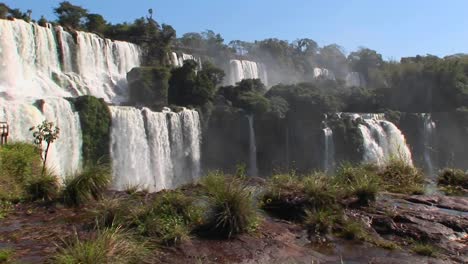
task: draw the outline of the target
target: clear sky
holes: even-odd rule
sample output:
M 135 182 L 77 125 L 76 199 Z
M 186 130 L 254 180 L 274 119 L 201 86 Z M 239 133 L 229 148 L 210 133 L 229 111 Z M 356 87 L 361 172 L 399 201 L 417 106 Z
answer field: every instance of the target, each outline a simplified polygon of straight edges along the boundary
M 251 41 L 274 37 L 291 41 L 300 38 L 312 38 L 321 46 L 333 43 L 343 46 L 347 53 L 361 46 L 372 48 L 381 53 L 385 59 L 396 59 L 407 56 L 431 54 L 441 56 L 457 53 L 468 53 L 468 1 L 464 0 L 297 0 L 69 0 L 74 4 L 83 6 L 93 13 L 99 13 L 112 23 L 128 21 L 146 15 L 149 8 L 154 8 L 156 21 L 172 25 L 176 29 L 179 36 L 187 32 L 199 32 L 209 29 L 221 34 L 227 42 L 237 39 Z M 3 0 L 6 4 L 23 10 L 32 9 L 35 20 L 44 14 L 49 20 L 56 19 L 52 9 L 62 0 Z

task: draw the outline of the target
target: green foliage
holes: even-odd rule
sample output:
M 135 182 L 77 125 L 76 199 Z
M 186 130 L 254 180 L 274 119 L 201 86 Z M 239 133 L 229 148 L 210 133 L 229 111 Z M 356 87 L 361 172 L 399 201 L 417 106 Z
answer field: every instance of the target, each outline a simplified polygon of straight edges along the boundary
M 420 194 L 424 192 L 424 176 L 421 170 L 408 164 L 407 162 L 401 159 L 397 158 L 391 158 L 384 167 L 379 173 L 385 190 L 392 192 L 398 193 L 413 194 Z
M 50 172 L 46 172 L 39 176 L 34 177 L 25 182 L 25 187 L 28 199 L 34 201 L 39 200 L 48 201 L 52 201 L 58 197 L 59 190 L 59 186 L 57 178 L 54 174 Z
M 135 104 L 149 106 L 149 107 L 160 108 L 168 105 L 168 94 L 170 73 L 167 67 L 140 67 L 138 68 L 133 68 L 127 75 L 127 79 L 129 84 L 130 94 L 130 101 Z
M 449 168 L 445 168 L 439 172 L 438 180 L 438 184 L 441 185 L 445 186 L 460 187 L 466 189 L 468 189 L 468 174 L 463 171 L 464 170 Z
M 55 123 L 44 120 L 41 124 L 32 127 L 28 130 L 33 131 L 34 143 L 41 151 L 41 155 L 43 162 L 42 171 L 43 175 L 45 171 L 48 153 L 50 146 L 59 136 L 60 132 L 60 128 L 53 125 Z M 46 145 L 45 150 L 43 150 L 43 141 Z
M 264 114 L 270 110 L 270 101 L 264 95 L 266 88 L 260 79 L 245 79 L 233 86 L 221 87 L 218 94 L 222 96 L 227 100 L 231 102 L 233 106 L 243 109 L 249 113 L 254 114 Z M 284 100 L 280 103 L 284 104 Z
M 6 217 L 11 210 L 12 212 L 13 206 L 11 202 L 6 200 L 0 199 L 0 220 Z
M 251 231 L 256 228 L 258 218 L 253 199 L 252 191 L 240 178 L 227 178 L 222 173 L 216 172 L 210 172 L 201 182 L 203 188 L 206 193 L 208 201 L 208 212 L 206 226 L 212 232 L 217 235 L 230 238 L 235 235 Z
M 82 138 L 83 142 L 82 147 L 83 158 L 85 165 L 94 163 L 104 157 L 105 158 L 109 157 L 110 140 L 111 115 L 107 105 L 103 99 L 99 99 L 92 96 L 82 96 L 73 99 L 74 106 L 79 113 L 82 132 Z
M 358 204 L 366 206 L 371 202 L 375 201 L 377 193 L 380 189 L 381 180 L 377 174 L 374 167 L 366 165 L 360 165 L 354 166 L 348 163 L 344 163 L 339 168 L 334 179 L 344 192 L 346 196 L 356 196 L 358 199 Z
M 0 200 L 6 199 L 7 200 L 17 201 L 25 198 L 26 194 L 25 186 L 29 182 L 37 178 L 40 178 L 41 172 L 41 159 L 40 152 L 35 145 L 24 143 L 14 143 L 5 145 L 0 148 Z
M 98 230 L 96 234 L 91 238 L 86 240 L 79 238 L 77 233 L 72 241 L 66 241 L 64 246 L 59 247 L 58 251 L 52 259 L 52 263 L 61 264 L 80 264 L 109 263 L 123 264 L 130 263 L 140 263 L 141 259 L 145 254 L 147 250 L 144 244 L 136 242 L 129 233 L 124 231 L 120 228 L 114 228 L 110 229 Z
M 87 15 L 87 10 L 81 7 L 82 6 L 77 6 L 72 4 L 68 1 L 64 1 L 60 3 L 58 7 L 54 9 L 54 11 L 58 18 L 58 22 L 60 25 L 74 29 L 79 29 L 82 27 L 83 21 Z
M 86 17 L 86 21 L 84 25 L 87 31 L 96 33 L 101 34 L 105 33 L 107 29 L 107 22 L 101 15 L 97 14 L 87 14 Z
M 149 207 L 140 228 L 143 233 L 157 239 L 161 242 L 170 245 L 172 245 L 188 239 L 191 231 L 202 222 L 202 215 L 201 208 L 195 205 L 193 198 L 189 197 L 178 191 L 170 191 L 157 196 L 154 202 Z
M 359 239 L 360 240 L 367 238 L 367 234 L 361 223 L 351 220 L 347 220 L 342 223 L 340 230 L 338 234 L 342 237 L 349 240 Z
M 333 210 L 330 208 L 326 209 L 322 209 L 314 211 L 307 210 L 304 219 L 304 224 L 309 231 L 316 235 L 324 235 L 329 233 L 335 225 L 342 217 L 339 211 Z
M 65 204 L 71 206 L 79 206 L 91 200 L 98 200 L 102 198 L 104 193 L 111 182 L 111 174 L 109 164 L 97 164 L 95 165 L 89 165 L 84 168 L 83 171 L 71 177 L 65 179 L 65 187 L 62 194 Z
M 302 181 L 303 186 L 303 190 L 306 196 L 308 208 L 316 210 L 327 208 L 331 208 L 335 206 L 336 202 L 336 186 L 331 182 L 330 177 L 324 174 L 320 173 L 316 173 L 314 174 L 303 178 Z
M 10 249 L 0 249 L 0 263 L 10 263 L 13 259 L 14 251 Z
M 412 251 L 420 255 L 432 257 L 436 256 L 437 252 L 437 250 L 434 246 L 424 243 L 417 243 L 412 246 Z
M 183 67 L 173 69 L 171 73 L 171 77 L 169 81 L 169 103 L 184 106 L 202 106 L 214 99 L 217 85 L 221 83 L 224 77 L 224 73 L 221 69 L 217 68 L 212 64 L 208 62 L 204 62 L 202 69 L 197 71 L 198 64 L 194 61 L 185 61 Z

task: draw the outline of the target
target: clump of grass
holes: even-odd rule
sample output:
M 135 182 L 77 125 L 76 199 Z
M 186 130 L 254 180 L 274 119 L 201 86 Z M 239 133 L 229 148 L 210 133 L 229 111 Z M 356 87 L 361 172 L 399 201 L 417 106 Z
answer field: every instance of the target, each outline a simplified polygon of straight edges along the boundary
M 59 186 L 57 178 L 54 174 L 46 170 L 45 170 L 44 174 L 32 178 L 26 181 L 25 186 L 26 191 L 28 199 L 32 201 L 40 200 L 47 201 L 51 201 L 57 198 L 59 193 Z
M 74 206 L 79 206 L 91 200 L 98 200 L 102 198 L 104 193 L 107 189 L 111 181 L 111 177 L 110 166 L 107 164 L 97 164 L 88 166 L 80 173 L 72 177 L 65 179 L 65 187 L 63 191 L 63 197 L 65 205 Z
M 468 174 L 463 171 L 464 170 L 450 168 L 446 168 L 442 170 L 441 170 L 438 177 L 438 183 L 439 185 L 455 187 L 460 187 L 464 189 L 468 189 Z
M 307 209 L 304 219 L 304 224 L 309 232 L 319 236 L 327 234 L 332 230 L 334 226 L 341 218 L 340 212 L 330 209 L 321 209 L 315 212 Z
M 421 170 L 412 166 L 403 160 L 396 158 L 391 158 L 388 162 L 379 173 L 385 190 L 396 193 L 413 194 L 420 194 L 424 193 L 424 176 Z
M 437 250 L 434 246 L 424 243 L 417 243 L 412 246 L 412 251 L 420 255 L 433 257 L 436 256 L 437 252 Z
M 306 177 L 302 179 L 303 190 L 307 200 L 307 207 L 311 209 L 318 210 L 322 209 L 327 208 L 335 207 L 337 194 L 336 186 L 331 182 L 330 177 L 324 174 L 320 173 L 313 173 L 315 174 Z
M 230 238 L 234 235 L 251 231 L 256 228 L 258 222 L 258 218 L 253 199 L 252 191 L 241 179 L 233 177 L 229 178 L 225 177 L 222 173 L 216 172 L 212 172 L 202 179 L 201 183 L 206 194 L 208 203 L 208 210 L 206 226 L 210 231 L 217 235 Z
M 355 166 L 348 163 L 344 163 L 338 170 L 334 180 L 338 187 L 342 192 L 346 196 L 356 196 L 358 199 L 358 205 L 368 206 L 371 202 L 375 201 L 381 182 L 378 176 L 375 171 L 374 167 L 367 165 L 359 165 Z
M 72 241 L 65 242 L 64 246 L 59 247 L 58 252 L 52 259 L 52 263 L 63 264 L 77 263 L 84 264 L 107 263 L 114 263 L 118 264 L 131 263 L 140 263 L 142 257 L 146 251 L 146 249 L 144 245 L 133 240 L 131 234 L 122 230 L 121 228 L 113 228 L 111 229 L 98 230 L 94 237 L 86 240 L 80 239 L 77 234 Z
M 118 226 L 129 227 L 135 224 L 132 218 L 134 212 L 138 207 L 138 205 L 130 204 L 130 202 L 123 199 L 117 198 L 105 198 L 100 201 L 91 209 L 88 211 L 99 227 L 109 227 Z
M 192 231 L 195 227 L 201 224 L 202 218 L 202 212 L 200 207 L 195 204 L 194 199 L 185 195 L 179 191 L 169 191 L 171 192 L 166 192 L 157 197 L 153 203 L 148 207 L 146 213 L 141 215 L 142 218 L 140 227 L 140 231 L 144 234 L 155 238 L 161 242 L 170 245 L 176 244 L 189 238 Z
M 13 259 L 14 251 L 10 249 L 0 249 L 0 263 L 10 263 Z
M 10 201 L 6 200 L 1 200 L 0 198 L 0 219 L 2 219 L 4 218 L 12 211 L 13 207 L 12 203 Z
M 340 230 L 337 234 L 344 238 L 349 240 L 360 239 L 365 239 L 367 236 L 367 234 L 361 223 L 355 221 L 349 220 L 345 220 L 341 225 Z

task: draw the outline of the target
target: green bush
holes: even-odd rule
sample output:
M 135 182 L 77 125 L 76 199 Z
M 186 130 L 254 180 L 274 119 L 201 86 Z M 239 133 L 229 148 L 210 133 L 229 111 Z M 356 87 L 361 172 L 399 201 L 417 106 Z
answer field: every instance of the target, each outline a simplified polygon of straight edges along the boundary
M 340 212 L 329 209 L 322 209 L 315 211 L 306 210 L 306 215 L 304 219 L 304 224 L 309 231 L 316 235 L 323 235 L 329 233 L 332 229 L 337 221 L 341 218 Z
M 437 249 L 431 245 L 423 243 L 417 243 L 413 245 L 412 250 L 412 251 L 420 255 L 434 257 L 437 253 Z
M 376 168 L 366 165 L 360 165 L 354 166 L 348 163 L 344 163 L 346 164 L 341 165 L 337 172 L 336 177 L 335 175 L 334 180 L 338 187 L 343 193 L 346 196 L 354 196 L 358 198 L 358 204 L 366 206 L 371 202 L 375 201 L 381 183 L 380 179 L 374 170 Z
M 10 263 L 10 260 L 11 262 L 13 257 L 14 251 L 10 249 L 9 249 L 0 249 L 0 263 Z
M 196 205 L 194 199 L 185 195 L 179 191 L 171 191 L 160 194 L 148 208 L 145 214 L 141 216 L 140 232 L 146 235 L 157 238 L 162 243 L 170 245 L 175 244 L 188 239 L 190 234 L 194 228 L 201 224 L 202 218 L 202 212 L 200 207 Z
M 82 146 L 83 158 L 85 165 L 91 164 L 100 159 L 109 157 L 110 141 L 111 113 L 107 105 L 103 99 L 99 99 L 92 96 L 82 96 L 73 99 L 74 106 L 79 113 L 83 142 Z
M 468 174 L 463 171 L 464 170 L 449 168 L 445 168 L 439 173 L 438 180 L 438 184 L 440 185 L 456 187 L 460 187 L 466 189 L 468 189 Z
M 420 169 L 414 167 L 403 160 L 396 158 L 392 158 L 384 167 L 379 173 L 385 190 L 391 192 L 409 194 L 422 194 L 424 191 L 424 175 Z
M 128 263 L 141 263 L 141 259 L 145 254 L 147 250 L 143 244 L 135 242 L 131 237 L 131 234 L 120 229 L 119 227 L 115 229 L 110 229 L 98 230 L 96 234 L 91 238 L 86 240 L 82 240 L 76 235 L 73 241 L 65 242 L 65 246 L 59 247 L 58 252 L 52 259 L 51 263 L 62 264 L 84 264 L 107 263 L 125 264 Z
M 251 231 L 256 228 L 258 218 L 253 199 L 252 192 L 246 184 L 240 178 L 227 178 L 222 173 L 216 172 L 212 172 L 202 179 L 201 183 L 206 194 L 208 203 L 208 211 L 206 225 L 205 227 L 216 235 L 229 238 L 234 235 Z
M 26 194 L 27 192 L 27 198 L 32 201 L 40 200 L 47 201 L 52 201 L 58 197 L 59 189 L 59 185 L 56 177 L 52 172 L 45 171 L 43 175 L 39 176 L 33 178 L 28 180 L 25 184 Z
M 81 173 L 65 179 L 65 187 L 63 191 L 63 199 L 65 204 L 71 206 L 79 206 L 91 200 L 98 200 L 102 198 L 104 193 L 107 189 L 111 181 L 111 172 L 108 164 L 99 164 L 95 165 L 88 165 Z

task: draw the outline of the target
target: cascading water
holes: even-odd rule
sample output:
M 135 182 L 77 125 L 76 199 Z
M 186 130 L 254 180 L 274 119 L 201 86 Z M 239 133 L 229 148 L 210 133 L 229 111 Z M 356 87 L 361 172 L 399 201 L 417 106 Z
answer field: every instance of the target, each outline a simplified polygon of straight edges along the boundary
M 335 149 L 333 137 L 333 132 L 331 128 L 327 127 L 326 126 L 323 130 L 324 136 L 324 159 L 323 164 L 324 170 L 325 172 L 329 172 L 333 171 L 335 164 Z
M 258 176 L 257 157 L 256 141 L 255 137 L 254 120 L 253 116 L 249 115 L 248 117 L 247 115 L 249 126 L 249 171 L 249 176 Z
M 33 138 L 29 128 L 39 124 L 45 120 L 54 122 L 61 129 L 59 139 L 51 145 L 48 158 L 48 166 L 54 169 L 56 173 L 63 177 L 73 173 L 81 168 L 81 147 L 82 143 L 80 123 L 78 114 L 74 112 L 70 103 L 63 98 L 88 94 L 103 98 L 106 102 L 118 103 L 126 98 L 127 92 L 126 73 L 133 68 L 140 65 L 140 49 L 135 45 L 130 43 L 103 39 L 92 33 L 76 32 L 76 39 L 69 33 L 58 27 L 54 28 L 50 25 L 44 27 L 21 20 L 6 20 L 0 19 L 0 121 L 7 121 L 10 126 L 10 141 L 23 141 L 32 142 Z
M 183 53 L 179 56 L 176 52 L 171 52 L 170 56 L 171 64 L 175 67 L 181 67 L 183 66 L 185 61 L 189 60 L 193 60 L 197 62 L 199 71 L 201 68 L 202 70 L 202 63 L 201 58 L 196 58 L 195 56 L 188 54 Z
M 263 64 L 251 61 L 243 60 L 230 60 L 230 68 L 228 74 L 227 81 L 229 85 L 234 85 L 239 82 L 245 79 L 259 79 L 268 87 L 268 77 L 266 69 Z
M 435 176 L 436 174 L 435 169 L 433 163 L 433 159 L 432 155 L 433 151 L 432 145 L 433 147 L 433 142 L 436 126 L 435 122 L 432 119 L 431 114 L 421 114 L 422 121 L 423 137 L 422 135 L 423 152 L 424 160 L 426 167 L 427 173 L 431 176 Z
M 7 101 L 0 98 L 0 119 L 9 123 L 10 127 L 10 141 L 14 141 L 33 142 L 32 132 L 28 129 L 39 124 L 44 120 L 49 120 L 54 122 L 60 129 L 59 139 L 52 143 L 49 152 L 47 162 L 48 167 L 60 176 L 64 177 L 78 171 L 81 167 L 81 158 L 82 138 L 78 113 L 73 112 L 71 105 L 67 100 L 60 98 L 49 98 L 44 100 L 40 111 L 36 106 L 31 103 L 16 101 Z
M 135 45 L 130 43 L 103 39 L 92 33 L 76 32 L 77 38 L 76 44 L 71 35 L 59 27 L 55 30 L 51 26 L 43 27 L 33 23 L 28 23 L 22 20 L 0 20 L 0 89 L 3 98 L 14 99 L 29 97 L 33 98 L 58 97 L 68 97 L 88 94 L 102 98 L 107 102 L 120 103 L 127 95 L 126 73 L 135 67 L 140 65 L 140 49 Z
M 194 181 L 200 177 L 200 151 L 201 137 L 199 116 L 196 111 L 185 109 L 178 113 L 171 112 L 167 110 L 160 112 L 154 112 L 145 108 L 141 110 L 131 107 L 115 107 L 110 107 L 112 116 L 111 147 L 111 156 L 113 161 L 114 181 L 114 187 L 121 190 L 133 185 L 153 191 L 177 187 L 182 184 Z
M 322 68 L 315 68 L 313 69 L 314 79 L 319 79 L 334 80 L 336 79 L 334 74 L 330 71 L 328 69 Z
M 413 164 L 411 153 L 406 143 L 405 137 L 399 129 L 392 123 L 384 119 L 384 114 L 353 114 L 355 119 L 359 119 L 360 124 L 358 126 L 363 138 L 363 143 L 364 153 L 363 158 L 364 162 L 380 165 L 384 165 L 390 158 L 399 158 L 411 165 Z

